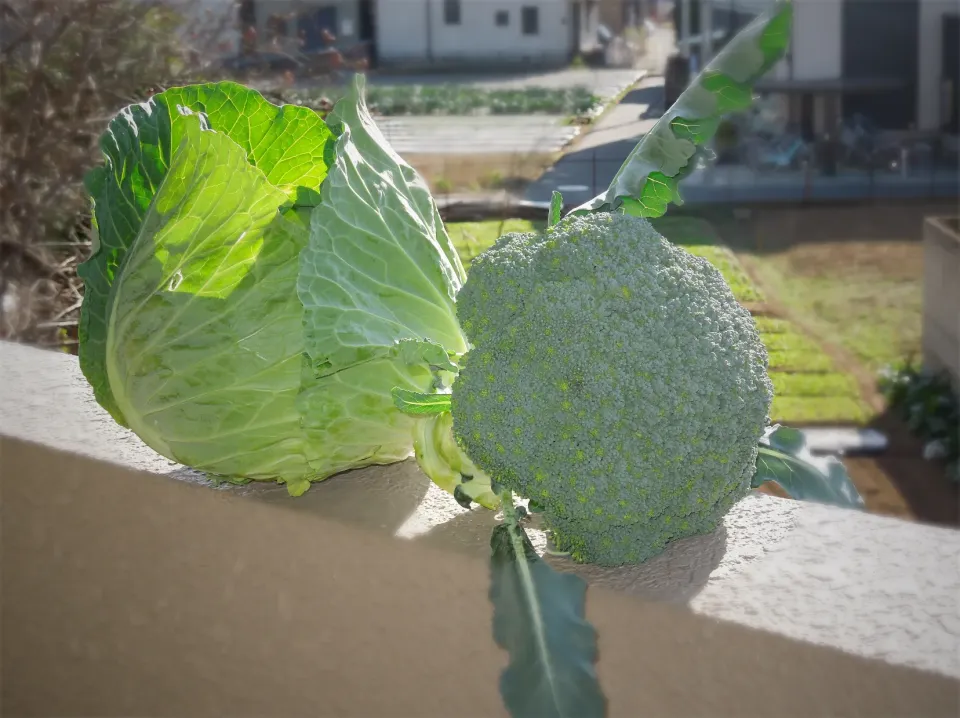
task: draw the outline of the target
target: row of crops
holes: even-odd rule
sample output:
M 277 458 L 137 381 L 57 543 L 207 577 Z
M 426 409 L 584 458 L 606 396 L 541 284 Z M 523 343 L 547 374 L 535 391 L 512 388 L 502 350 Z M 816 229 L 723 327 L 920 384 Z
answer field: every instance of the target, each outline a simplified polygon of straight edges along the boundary
M 583 117 L 596 113 L 603 101 L 584 87 L 560 88 L 524 88 L 520 89 L 486 88 L 468 85 L 443 84 L 426 86 L 414 85 L 379 86 L 373 85 L 367 87 L 367 102 L 372 111 L 382 116 L 421 115 L 439 115 L 444 116 L 485 114 L 500 115 L 547 114 Z M 283 90 L 278 93 L 284 103 L 300 104 L 324 112 L 343 95 L 347 88 L 329 87 L 306 90 Z

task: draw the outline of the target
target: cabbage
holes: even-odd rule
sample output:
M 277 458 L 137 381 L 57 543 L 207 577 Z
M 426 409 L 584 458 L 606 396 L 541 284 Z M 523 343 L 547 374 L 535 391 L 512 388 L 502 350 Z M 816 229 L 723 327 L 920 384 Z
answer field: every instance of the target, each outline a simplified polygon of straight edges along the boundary
M 454 299 L 465 275 L 425 184 L 384 142 L 364 107 L 362 77 L 326 123 L 309 108 L 272 105 L 256 92 L 228 82 L 172 89 L 119 112 L 101 141 L 105 162 L 88 176 L 96 234 L 92 256 L 79 268 L 86 287 L 80 327 L 80 363 L 99 403 L 161 455 L 231 481 L 278 480 L 297 496 L 313 482 L 350 468 L 401 460 L 411 454 L 413 419 L 396 409 L 390 394 L 394 385 L 425 392 L 437 384 L 439 374 L 466 345 L 455 318 Z

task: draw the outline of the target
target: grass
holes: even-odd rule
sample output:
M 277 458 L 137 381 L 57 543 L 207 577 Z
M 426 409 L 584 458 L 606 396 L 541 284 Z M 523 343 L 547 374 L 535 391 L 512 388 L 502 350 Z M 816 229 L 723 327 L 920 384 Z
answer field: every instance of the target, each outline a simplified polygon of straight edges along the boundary
M 707 215 L 760 286 L 776 296 L 784 312 L 845 353 L 864 378 L 875 376 L 878 370 L 909 355 L 919 353 L 921 345 L 923 279 L 923 246 L 920 240 L 924 216 L 956 213 L 956 200 L 924 202 L 890 202 L 834 206 L 753 208 L 746 221 L 734 221 L 719 211 Z
M 771 420 L 793 424 L 832 423 L 861 423 L 870 419 L 870 411 L 862 400 L 855 378 L 840 371 L 832 359 L 815 340 L 805 334 L 789 321 L 781 318 L 761 315 L 755 317 L 761 338 L 768 350 L 770 361 L 769 373 L 774 386 L 775 396 L 771 412 Z M 764 296 L 752 282 L 732 252 L 720 244 L 717 236 L 708 223 L 697 220 L 691 222 L 683 218 L 657 221 L 657 226 L 667 237 L 692 253 L 707 259 L 721 271 L 739 301 L 745 304 L 761 304 Z M 522 220 L 450 223 L 447 228 L 464 264 L 468 269 L 472 259 L 491 245 L 503 233 L 539 230 L 544 223 Z
M 859 270 L 855 260 L 843 261 L 838 254 L 835 269 L 821 276 L 806 276 L 796 271 L 802 260 L 798 256 L 782 255 L 755 256 L 750 259 L 759 279 L 769 286 L 776 286 L 779 300 L 803 316 L 806 322 L 823 337 L 847 350 L 871 373 L 920 350 L 922 318 L 922 279 L 891 279 L 876 272 Z

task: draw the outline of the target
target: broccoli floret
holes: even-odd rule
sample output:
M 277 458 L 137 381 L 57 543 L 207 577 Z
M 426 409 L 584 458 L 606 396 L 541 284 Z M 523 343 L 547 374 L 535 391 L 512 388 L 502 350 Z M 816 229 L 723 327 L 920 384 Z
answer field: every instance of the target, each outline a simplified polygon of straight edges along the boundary
M 647 220 L 621 214 L 603 213 L 567 219 L 541 234 L 508 234 L 473 262 L 468 281 L 457 297 L 457 313 L 471 346 L 452 389 L 453 432 L 466 455 L 501 485 L 540 504 L 557 546 L 582 561 L 606 565 L 640 562 L 656 554 L 670 541 L 711 531 L 727 510 L 748 491 L 772 398 L 766 353 L 751 315 L 737 303 L 719 272 L 706 260 L 695 257 L 661 237 Z

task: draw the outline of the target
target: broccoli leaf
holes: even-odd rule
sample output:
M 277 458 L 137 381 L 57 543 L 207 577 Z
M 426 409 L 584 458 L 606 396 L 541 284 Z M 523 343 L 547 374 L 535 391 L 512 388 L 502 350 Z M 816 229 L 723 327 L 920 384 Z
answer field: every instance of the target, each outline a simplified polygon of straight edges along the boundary
M 503 495 L 504 523 L 495 527 L 491 539 L 491 581 L 490 598 L 494 608 L 493 635 L 498 645 L 509 653 L 511 660 L 501 676 L 500 689 L 505 705 L 513 718 L 600 718 L 606 714 L 606 700 L 601 690 L 595 668 L 598 655 L 596 630 L 585 618 L 586 583 L 577 575 L 556 572 L 539 557 L 519 521 L 508 490 Z
M 423 416 L 424 415 L 437 414 L 450 411 L 451 405 L 451 398 L 449 394 L 427 393 L 416 392 L 396 387 L 392 390 L 392 394 L 395 406 L 406 414 Z
M 561 193 L 557 191 L 553 191 L 551 201 L 548 220 L 548 226 L 555 226 L 560 220 L 563 207 L 563 199 Z
M 840 461 L 833 457 L 814 457 L 806 447 L 802 432 L 786 427 L 775 426 L 770 428 L 758 448 L 757 468 L 751 487 L 756 488 L 768 481 L 776 482 L 794 499 L 805 500 L 848 508 L 863 508 L 864 502 Z
M 662 217 L 670 203 L 681 204 L 678 183 L 695 169 L 698 157 L 705 156 L 701 146 L 712 138 L 725 114 L 747 109 L 752 101 L 752 86 L 784 56 L 790 38 L 792 23 L 792 6 L 788 0 L 778 0 L 774 7 L 742 29 L 704 69 L 632 151 L 618 172 L 607 191 L 573 211 L 576 215 L 590 212 L 622 210 L 634 216 Z
M 127 423 L 112 393 L 106 373 L 106 347 L 111 287 L 121 272 L 125 256 L 142 229 L 147 212 L 172 165 L 173 156 L 186 133 L 188 117 L 201 113 L 204 123 L 239 145 L 247 162 L 260 170 L 268 182 L 284 194 L 292 205 L 312 206 L 319 200 L 319 188 L 326 174 L 332 134 L 319 116 L 308 108 L 290 105 L 275 107 L 254 90 L 229 82 L 173 88 L 155 96 L 148 102 L 125 107 L 110 123 L 100 142 L 105 164 L 92 170 L 84 180 L 94 203 L 95 240 L 90 258 L 77 269 L 85 287 L 79 327 L 81 368 L 93 388 L 97 400 L 121 425 Z M 216 199 L 219 190 L 213 186 L 211 195 Z

